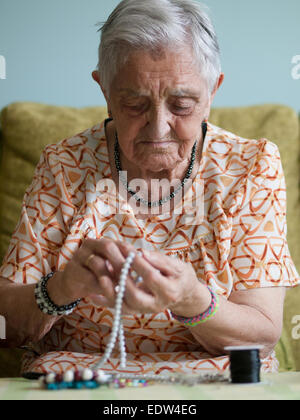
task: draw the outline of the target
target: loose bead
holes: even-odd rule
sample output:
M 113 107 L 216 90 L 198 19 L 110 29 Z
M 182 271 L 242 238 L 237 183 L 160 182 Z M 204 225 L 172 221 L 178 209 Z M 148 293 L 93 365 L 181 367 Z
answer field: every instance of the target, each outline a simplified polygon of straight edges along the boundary
M 47 384 L 51 384 L 55 382 L 56 376 L 54 373 L 50 373 L 46 376 L 45 381 Z
M 110 380 L 111 376 L 103 371 L 102 370 L 98 370 L 97 372 L 96 381 L 101 384 L 106 384 Z
M 75 382 L 74 385 L 75 388 L 78 389 L 82 389 L 84 387 L 84 383 L 82 382 Z
M 93 389 L 98 387 L 98 385 L 95 381 L 89 380 L 91 381 L 86 381 L 85 383 L 85 387 L 89 389 Z
M 63 380 L 68 383 L 73 382 L 74 380 L 74 372 L 72 370 L 68 370 L 70 371 L 65 372 L 63 376 Z
M 49 384 L 47 384 L 47 389 L 50 390 L 57 390 L 58 388 L 57 384 L 53 383 Z
M 91 381 L 89 380 L 93 379 L 93 372 L 92 370 L 87 368 L 87 369 L 84 370 L 82 374 L 82 379 L 85 381 Z

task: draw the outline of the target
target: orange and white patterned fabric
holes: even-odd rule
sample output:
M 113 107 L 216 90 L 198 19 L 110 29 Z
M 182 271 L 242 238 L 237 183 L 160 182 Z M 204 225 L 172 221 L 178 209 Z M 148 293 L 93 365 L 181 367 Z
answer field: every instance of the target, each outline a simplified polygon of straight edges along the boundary
M 228 300 L 232 290 L 248 290 L 253 288 L 278 286 L 291 287 L 300 283 L 300 279 L 290 255 L 286 238 L 286 189 L 279 151 L 275 144 L 265 139 L 255 140 L 243 139 L 209 123 L 198 173 L 187 195 L 190 202 L 203 209 L 201 218 L 187 221 L 185 213 L 157 215 L 145 220 L 137 219 L 129 204 L 119 203 L 124 211 L 117 213 L 108 200 L 109 192 L 97 194 L 99 181 L 112 179 L 104 123 L 101 123 L 74 137 L 46 147 L 37 166 L 32 184 L 27 190 L 24 198 L 21 217 L 0 270 L 0 275 L 16 283 L 32 284 L 51 271 L 62 271 L 74 253 L 86 238 L 108 238 L 127 241 L 139 249 L 155 250 L 180 259 L 192 265 L 200 281 Z M 178 372 L 189 373 L 209 369 L 225 370 L 229 364 L 228 356 L 213 358 L 196 342 L 188 328 L 175 321 L 167 311 L 159 314 L 123 316 L 123 320 L 128 358 L 126 372 Z M 47 335 L 26 354 L 23 361 L 23 371 L 48 372 L 60 373 L 70 368 L 90 367 L 101 358 L 108 342 L 113 321 L 114 311 L 100 306 L 90 298 L 85 298 L 71 315 L 61 318 Z M 117 348 L 105 366 L 105 370 L 124 371 L 119 368 L 119 354 Z M 278 364 L 274 354 L 262 362 L 264 371 L 276 371 Z

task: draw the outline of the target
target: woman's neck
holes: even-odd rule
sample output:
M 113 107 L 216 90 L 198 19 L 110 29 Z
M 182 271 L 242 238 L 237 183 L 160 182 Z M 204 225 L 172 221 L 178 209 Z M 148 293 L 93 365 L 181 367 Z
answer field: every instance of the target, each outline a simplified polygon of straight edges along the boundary
M 186 175 L 191 161 L 187 159 L 179 163 L 176 167 L 158 172 L 154 172 L 137 166 L 127 160 L 120 150 L 120 152 L 122 171 L 125 172 L 128 184 L 133 180 L 141 180 L 141 190 L 139 190 L 138 195 L 149 201 L 155 201 L 167 197 L 179 186 Z M 112 177 L 119 191 L 120 189 L 120 183 L 119 174 L 116 168 L 114 151 L 115 139 L 115 129 L 113 121 L 106 124 L 106 135 L 109 159 L 111 168 Z M 192 172 L 186 187 L 190 187 L 199 170 L 203 146 L 203 138 L 201 138 L 197 145 L 196 156 Z M 171 201 L 160 207 L 160 211 L 155 214 L 161 214 L 166 212 L 165 209 L 173 210 L 175 200 L 171 200 Z M 151 212 L 151 208 L 144 208 L 144 214 L 148 216 Z M 128 198 L 132 198 L 129 194 L 128 194 Z

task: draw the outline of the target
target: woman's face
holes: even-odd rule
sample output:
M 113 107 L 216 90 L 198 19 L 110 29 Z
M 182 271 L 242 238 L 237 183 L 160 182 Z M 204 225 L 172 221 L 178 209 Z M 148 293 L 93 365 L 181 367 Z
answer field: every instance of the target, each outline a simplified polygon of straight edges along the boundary
M 128 161 L 143 170 L 154 172 L 169 170 L 190 158 L 192 148 L 196 140 L 201 138 L 202 130 L 201 123 L 208 118 L 212 99 L 215 92 L 211 95 L 208 90 L 207 84 L 191 58 L 191 51 L 187 50 L 178 52 L 166 51 L 156 57 L 146 52 L 133 52 L 126 64 L 117 74 L 112 84 L 109 97 L 104 92 L 117 129 L 121 151 Z

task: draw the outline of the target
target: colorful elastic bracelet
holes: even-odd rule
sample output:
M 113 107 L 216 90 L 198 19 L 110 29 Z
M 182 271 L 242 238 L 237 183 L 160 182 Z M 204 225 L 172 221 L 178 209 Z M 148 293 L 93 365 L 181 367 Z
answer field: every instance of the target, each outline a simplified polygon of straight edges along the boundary
M 206 322 L 215 316 L 219 308 L 219 299 L 218 295 L 214 293 L 212 289 L 209 286 L 208 288 L 211 294 L 212 300 L 210 305 L 207 311 L 201 314 L 194 317 L 189 318 L 178 316 L 171 312 L 173 318 L 187 326 L 191 326 L 193 327 Z

